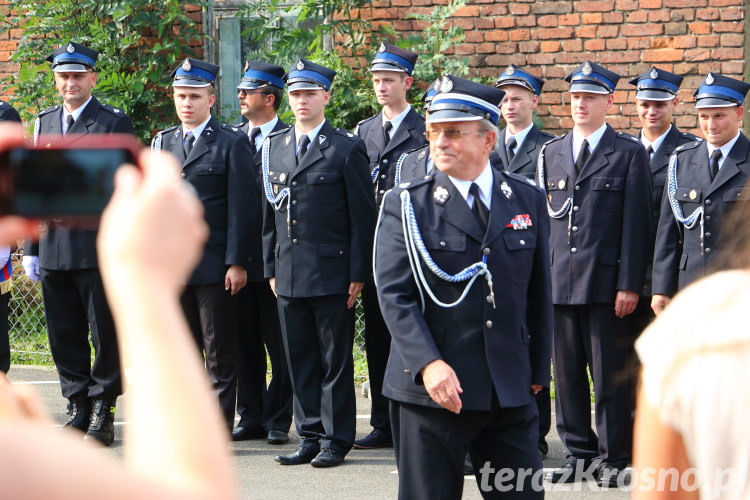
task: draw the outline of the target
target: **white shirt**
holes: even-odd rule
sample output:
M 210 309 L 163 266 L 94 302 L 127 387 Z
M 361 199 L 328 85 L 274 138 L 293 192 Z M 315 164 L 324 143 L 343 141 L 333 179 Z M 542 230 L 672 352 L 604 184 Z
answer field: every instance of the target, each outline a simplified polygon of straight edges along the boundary
M 505 148 L 507 152 L 507 145 L 511 138 L 515 138 L 516 142 L 516 145 L 514 149 L 514 155 L 518 150 L 518 149 L 523 142 L 533 126 L 533 121 L 529 126 L 522 130 L 518 133 L 514 135 L 510 135 L 509 131 L 506 127 Z
M 278 116 L 275 115 L 273 119 L 263 124 L 258 126 L 260 129 L 260 133 L 256 136 L 255 141 L 255 150 L 260 151 L 264 140 L 273 130 L 279 120 Z M 251 136 L 252 132 L 255 127 L 250 123 L 248 123 L 248 137 L 252 140 Z
M 300 140 L 304 134 L 309 137 L 309 143 L 311 146 L 314 142 L 326 120 L 324 118 L 319 125 L 306 134 L 302 133 L 295 125 L 295 135 L 297 143 L 295 151 L 299 154 L 299 150 Z
M 588 141 L 590 155 L 592 155 L 603 135 L 606 130 L 607 125 L 606 121 L 601 127 L 587 137 L 585 137 L 578 132 L 574 127 L 573 132 L 573 151 L 572 151 L 574 160 L 578 158 L 582 143 L 584 139 Z
M 395 117 L 389 120 L 386 117 L 385 112 L 382 113 L 382 121 L 384 126 L 387 121 L 391 121 L 392 127 L 389 132 L 389 137 L 392 138 L 398 128 L 403 121 L 410 110 L 412 106 L 407 105 L 406 109 L 399 114 Z
M 182 136 L 184 140 L 188 132 L 191 132 L 196 141 L 200 136 L 203 130 L 204 130 L 211 118 L 210 114 L 208 118 L 202 123 L 189 131 L 185 129 L 183 124 L 182 131 Z
M 81 106 L 76 109 L 76 110 L 72 112 L 68 112 L 63 105 L 62 124 L 62 130 L 63 134 L 67 134 L 67 117 L 72 116 L 74 121 L 77 121 L 80 116 L 86 107 L 92 99 L 91 95 L 88 100 Z
M 468 193 L 472 183 L 476 183 L 479 189 L 480 199 L 487 208 L 491 210 L 491 196 L 493 180 L 493 175 L 489 160 L 481 174 L 473 180 L 466 180 L 458 179 L 449 175 L 449 179 L 463 197 L 470 208 L 473 208 L 474 196 Z
M 652 150 L 649 160 L 653 157 L 653 155 L 660 147 L 671 130 L 672 128 L 671 123 L 666 132 L 657 138 L 652 142 L 648 140 L 645 136 L 641 130 L 640 141 L 643 145 L 646 150 L 648 150 L 648 147 L 651 146 Z
M 725 161 L 738 139 L 740 134 L 739 130 L 737 135 L 731 140 L 722 146 L 718 148 L 714 146 L 707 142 L 708 156 L 710 165 L 710 159 L 712 154 L 714 150 L 719 149 L 723 155 L 720 158 L 718 164 L 720 170 Z

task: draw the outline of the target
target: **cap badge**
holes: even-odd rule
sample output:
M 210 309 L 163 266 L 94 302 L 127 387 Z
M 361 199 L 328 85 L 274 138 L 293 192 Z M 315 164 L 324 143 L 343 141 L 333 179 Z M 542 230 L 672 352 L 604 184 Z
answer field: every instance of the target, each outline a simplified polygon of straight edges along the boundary
M 689 193 L 689 197 L 691 200 L 695 200 L 697 197 L 697 191 L 694 189 L 692 189 Z
M 584 75 L 588 76 L 592 74 L 593 70 L 592 66 L 591 66 L 590 62 L 586 61 L 583 65 L 581 71 Z
M 299 60 L 296 65 L 296 69 L 299 71 L 303 70 L 305 66 L 304 65 L 303 61 Z
M 75 52 L 75 48 L 72 43 L 69 43 L 67 47 L 66 46 L 66 51 L 70 54 L 76 53 Z
M 381 42 L 381 45 L 379 47 L 378 52 L 382 52 L 381 53 L 386 51 L 386 47 L 385 47 L 384 43 Z
M 712 73 L 709 72 L 705 80 L 705 84 L 708 85 L 713 85 L 715 81 L 714 77 L 713 77 Z
M 189 59 L 186 58 L 181 67 L 183 71 L 188 72 L 189 72 L 192 70 L 192 66 L 189 60 Z
M 441 205 L 445 204 L 449 198 L 450 194 L 446 188 L 442 186 L 437 186 L 433 193 L 433 197 L 436 202 Z
M 504 196 L 508 199 L 510 199 L 513 193 L 512 189 L 510 187 L 507 183 L 507 182 L 503 181 L 501 184 L 501 190 Z
M 659 75 L 657 70 L 655 69 L 657 68 L 652 68 L 652 69 L 649 76 L 650 76 L 651 79 L 657 79 Z
M 506 70 L 505 73 L 507 76 L 512 76 L 515 72 L 515 68 L 512 66 L 514 65 L 509 65 Z
M 453 82 L 446 76 L 444 76 L 441 82 L 440 87 L 440 91 L 443 92 L 450 92 L 453 88 Z

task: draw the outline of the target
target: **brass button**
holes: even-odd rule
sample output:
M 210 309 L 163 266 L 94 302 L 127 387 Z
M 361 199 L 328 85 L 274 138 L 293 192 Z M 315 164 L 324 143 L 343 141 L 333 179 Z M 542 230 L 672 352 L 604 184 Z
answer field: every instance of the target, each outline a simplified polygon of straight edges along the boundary
M 491 295 L 488 295 L 486 298 L 486 302 L 491 303 L 493 302 L 493 299 Z
M 572 247 L 570 251 L 572 251 L 570 252 L 574 254 L 578 251 L 576 247 Z
M 706 238 L 711 237 L 712 233 L 710 232 L 706 232 L 705 235 Z
M 381 161 L 385 164 L 389 163 L 389 160 L 386 158 Z
M 709 222 L 711 221 L 711 215 L 706 215 L 705 218 L 706 221 Z
M 295 199 L 296 200 L 292 200 L 292 205 L 296 205 L 297 204 L 297 200 Z
M 293 240 L 292 238 L 292 243 L 295 244 L 299 243 L 298 242 L 298 239 L 294 238 Z
M 705 251 L 706 254 L 710 254 L 711 252 L 711 248 L 706 248 Z
M 380 177 L 382 178 L 380 179 L 386 179 L 386 175 L 384 174 L 383 173 Z
M 525 240 L 523 239 L 522 239 L 518 242 L 523 246 L 527 245 L 526 244 Z
M 491 320 L 487 320 L 485 324 L 486 328 L 492 328 L 493 326 L 493 322 Z
M 579 206 L 576 205 L 572 207 L 572 208 L 574 212 L 578 212 L 580 210 Z
M 706 205 L 711 205 L 711 199 L 706 199 L 705 202 Z
M 580 185 L 575 185 L 574 188 L 575 191 L 579 191 L 580 189 Z
M 571 227 L 571 229 L 573 232 L 577 232 L 579 230 L 578 226 L 575 226 L 575 225 Z
M 297 186 L 297 181 L 292 181 L 292 186 L 295 187 Z
M 292 220 L 292 225 L 297 225 L 298 221 L 295 219 Z

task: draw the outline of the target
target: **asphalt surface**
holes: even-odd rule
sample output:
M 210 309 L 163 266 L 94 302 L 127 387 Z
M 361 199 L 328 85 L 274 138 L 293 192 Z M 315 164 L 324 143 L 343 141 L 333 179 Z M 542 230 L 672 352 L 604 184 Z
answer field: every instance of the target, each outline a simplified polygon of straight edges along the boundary
M 305 499 L 360 498 L 364 499 L 397 498 L 398 478 L 392 449 L 368 450 L 351 450 L 343 465 L 329 469 L 317 469 L 308 465 L 292 466 L 281 466 L 273 460 L 274 455 L 291 452 L 296 446 L 298 437 L 293 429 L 290 433 L 292 441 L 286 445 L 269 445 L 263 440 L 245 441 L 231 444 L 235 459 L 236 476 L 242 498 L 277 499 L 298 498 Z M 61 397 L 55 370 L 50 368 L 13 365 L 8 375 L 13 383 L 29 383 L 34 385 L 55 422 L 64 422 L 66 401 Z M 615 489 L 603 490 L 591 483 L 585 482 L 564 485 L 555 485 L 545 482 L 546 498 L 555 500 L 562 499 L 599 499 L 616 500 L 629 498 L 629 492 Z M 549 454 L 544 461 L 545 469 L 558 467 L 564 463 L 564 448 L 554 429 L 548 434 Z M 115 456 L 123 457 L 123 431 L 127 424 L 123 419 L 122 409 L 127 402 L 127 395 L 118 400 L 115 441 L 108 451 Z M 357 399 L 357 438 L 369 433 L 369 413 L 370 403 L 358 390 Z M 463 495 L 464 499 L 477 499 L 481 497 L 475 478 L 467 475 Z

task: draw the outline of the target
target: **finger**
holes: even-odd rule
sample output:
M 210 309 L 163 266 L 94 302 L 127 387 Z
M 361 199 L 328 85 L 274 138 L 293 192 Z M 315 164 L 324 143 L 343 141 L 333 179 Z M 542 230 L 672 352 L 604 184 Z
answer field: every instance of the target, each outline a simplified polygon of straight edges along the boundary
M 20 146 L 24 146 L 24 130 L 22 124 L 13 123 L 9 123 L 0 123 L 0 151 L 4 151 L 12 147 Z
M 34 421 L 45 423 L 51 423 L 51 419 L 44 406 L 37 392 L 30 386 L 18 385 L 20 386 L 14 386 L 14 388 L 21 413 L 27 418 Z
M 141 182 L 141 177 L 136 167 L 129 165 L 124 165 L 116 170 L 114 181 L 115 189 L 112 196 L 113 203 L 117 204 L 118 200 L 131 198 L 136 191 Z
M 224 283 L 225 287 L 225 291 L 231 289 L 231 280 L 229 275 L 228 272 L 225 276 L 225 281 Z

